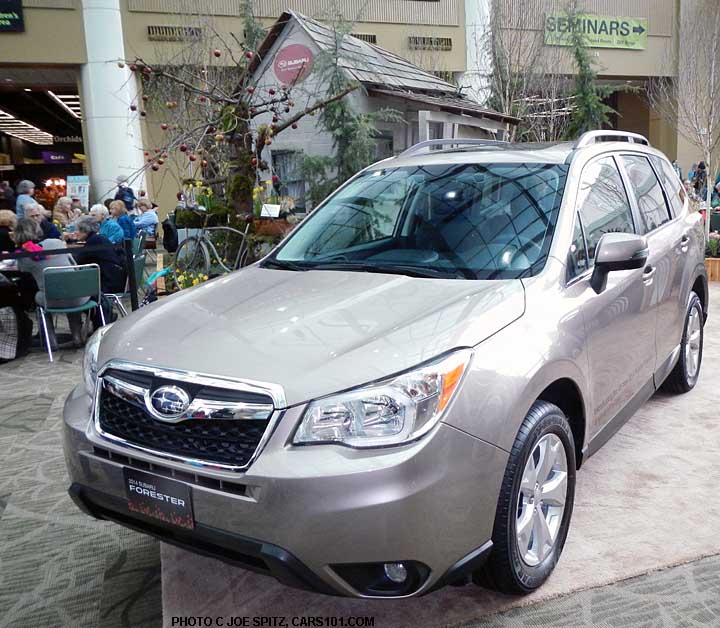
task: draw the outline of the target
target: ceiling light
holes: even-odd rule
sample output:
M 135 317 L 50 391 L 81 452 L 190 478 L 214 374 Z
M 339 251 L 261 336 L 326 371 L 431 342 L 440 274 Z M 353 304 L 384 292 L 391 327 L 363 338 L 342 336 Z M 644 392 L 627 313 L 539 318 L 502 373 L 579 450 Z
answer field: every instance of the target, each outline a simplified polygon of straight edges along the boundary
M 51 91 L 47 91 L 47 94 L 52 98 L 64 109 L 77 119 L 82 119 L 82 110 L 79 97 L 78 95 L 66 94 L 56 94 Z
M 29 88 L 24 88 L 24 91 L 26 92 L 30 92 L 33 91 Z
M 34 126 L 16 118 L 12 115 L 0 109 L 0 132 L 34 144 L 45 145 L 53 145 L 53 135 L 42 130 Z

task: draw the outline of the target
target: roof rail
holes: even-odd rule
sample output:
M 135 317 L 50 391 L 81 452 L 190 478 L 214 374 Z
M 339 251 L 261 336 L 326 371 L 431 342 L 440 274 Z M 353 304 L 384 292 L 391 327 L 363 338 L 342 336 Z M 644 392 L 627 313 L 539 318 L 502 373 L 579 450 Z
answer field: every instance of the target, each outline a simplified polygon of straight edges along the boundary
M 427 140 L 417 143 L 400 153 L 400 157 L 418 153 L 435 146 L 448 146 L 452 145 L 465 146 L 510 146 L 509 142 L 496 140 L 476 139 L 457 139 L 450 138 L 446 139 L 435 139 Z
M 606 130 L 597 130 L 584 133 L 575 144 L 575 149 L 585 147 L 602 142 L 624 142 L 640 144 L 650 146 L 648 139 L 639 134 L 624 131 Z

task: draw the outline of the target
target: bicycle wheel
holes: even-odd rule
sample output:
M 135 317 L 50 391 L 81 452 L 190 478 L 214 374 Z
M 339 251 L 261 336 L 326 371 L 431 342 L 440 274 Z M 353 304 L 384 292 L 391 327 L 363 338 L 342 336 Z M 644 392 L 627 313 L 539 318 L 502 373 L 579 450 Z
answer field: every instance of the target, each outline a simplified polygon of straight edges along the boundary
M 195 237 L 191 237 L 184 240 L 178 248 L 176 252 L 173 266 L 174 278 L 183 273 L 190 272 L 194 274 L 208 274 L 210 265 L 209 255 L 206 244 L 199 238 Z
M 245 234 L 238 230 L 231 227 L 214 227 L 206 229 L 207 235 L 206 241 L 211 258 L 211 271 L 217 267 L 222 272 L 230 272 L 240 267 L 240 262 L 243 251 L 245 247 Z

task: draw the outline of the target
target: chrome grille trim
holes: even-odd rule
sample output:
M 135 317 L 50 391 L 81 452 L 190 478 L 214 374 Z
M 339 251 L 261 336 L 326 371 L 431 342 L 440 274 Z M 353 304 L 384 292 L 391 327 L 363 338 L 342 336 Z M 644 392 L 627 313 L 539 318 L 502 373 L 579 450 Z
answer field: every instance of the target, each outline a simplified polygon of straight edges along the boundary
M 253 463 L 264 448 L 283 414 L 286 406 L 284 391 L 279 385 L 247 380 L 236 380 L 187 371 L 144 365 L 122 360 L 110 360 L 102 366 L 98 373 L 92 407 L 92 420 L 88 426 L 88 431 L 92 430 L 105 441 L 167 460 L 178 462 L 196 468 L 203 468 L 239 472 L 247 470 Z M 118 396 L 147 410 L 144 401 L 146 389 L 110 376 L 104 377 L 105 372 L 111 369 L 148 374 L 163 379 L 224 389 L 267 395 L 273 399 L 274 404 L 247 404 L 228 402 L 215 402 L 211 400 L 199 399 L 205 408 L 209 402 L 226 408 L 231 405 L 255 406 L 255 410 L 261 407 L 265 415 L 261 418 L 269 422 L 253 454 L 245 464 L 235 466 L 188 457 L 152 449 L 134 443 L 104 431 L 100 423 L 100 397 L 106 381 L 111 380 L 110 385 L 114 387 L 113 394 L 122 391 Z M 252 420 L 259 417 L 240 417 L 239 420 Z
M 190 419 L 198 419 L 211 420 L 215 419 L 238 420 L 265 420 L 269 418 L 275 407 L 271 404 L 258 404 L 239 402 L 225 402 L 197 397 L 190 404 L 186 412 L 173 419 L 166 418 L 162 420 L 167 423 L 177 423 Z M 150 412 L 149 400 L 151 389 L 140 387 L 107 375 L 102 378 L 102 386 L 113 394 Z

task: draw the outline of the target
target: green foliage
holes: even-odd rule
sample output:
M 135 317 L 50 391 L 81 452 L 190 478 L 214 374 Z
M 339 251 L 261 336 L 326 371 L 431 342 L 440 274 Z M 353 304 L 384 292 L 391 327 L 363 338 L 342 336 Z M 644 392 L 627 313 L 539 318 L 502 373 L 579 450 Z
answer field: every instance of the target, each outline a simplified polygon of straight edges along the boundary
M 373 162 L 378 132 L 375 126 L 377 122 L 395 122 L 404 120 L 401 113 L 392 109 L 384 109 L 369 113 L 361 114 L 353 112 L 349 96 L 327 104 L 319 113 L 319 125 L 332 136 L 333 141 L 334 157 L 305 156 L 301 168 L 302 175 L 309 187 L 309 198 L 315 206 L 337 187 L 359 171 Z M 316 57 L 313 68 L 317 75 L 327 77 L 327 97 L 337 94 L 353 85 L 344 71 L 341 59 L 346 59 L 352 54 L 342 45 L 345 38 L 350 37 L 352 23 L 339 21 L 333 23 L 334 42 Z
M 597 83 L 597 74 L 593 66 L 593 62 L 587 48 L 584 34 L 578 29 L 572 29 L 571 37 L 572 47 L 572 55 L 574 59 L 577 71 L 575 79 L 574 102 L 574 108 L 567 134 L 568 139 L 573 139 L 588 131 L 597 129 L 608 128 L 610 115 L 616 113 L 614 109 L 606 104 L 605 100 L 610 97 L 616 88 Z M 574 10 L 568 13 L 569 20 L 576 20 L 580 15 Z
M 266 32 L 261 24 L 254 15 L 253 0 L 242 0 L 243 31 L 244 37 L 244 44 L 249 50 L 256 51 L 266 35 Z
M 311 201 L 313 208 L 332 192 L 335 186 L 335 180 L 331 175 L 335 162 L 332 157 L 322 156 L 315 156 L 305 155 L 300 166 L 300 173 L 308 187 L 307 198 Z
M 332 136 L 335 153 L 334 157 L 305 156 L 301 168 L 301 172 L 309 188 L 309 197 L 314 206 L 318 203 L 337 187 L 374 161 L 375 140 L 378 134 L 374 124 L 379 121 L 393 122 L 403 120 L 400 112 L 390 109 L 384 109 L 374 112 L 363 114 L 354 113 L 345 98 L 327 105 L 323 110 L 320 117 L 321 126 Z
M 719 256 L 718 254 L 720 249 L 720 240 L 712 237 L 712 233 L 710 238 L 707 242 L 706 257 L 711 257 L 715 258 Z

